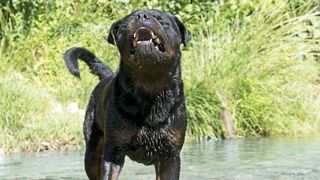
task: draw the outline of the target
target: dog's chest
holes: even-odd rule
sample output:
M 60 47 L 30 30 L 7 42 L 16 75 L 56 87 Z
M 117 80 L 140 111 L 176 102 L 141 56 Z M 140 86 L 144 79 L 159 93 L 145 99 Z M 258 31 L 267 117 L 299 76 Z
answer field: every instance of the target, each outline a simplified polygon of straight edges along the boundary
M 176 138 L 172 130 L 167 128 L 159 129 L 153 129 L 142 127 L 133 137 L 128 149 L 127 154 L 130 158 L 138 162 L 143 163 L 147 165 L 152 164 L 158 159 L 162 159 L 173 155 L 179 151 L 179 150 L 176 144 Z

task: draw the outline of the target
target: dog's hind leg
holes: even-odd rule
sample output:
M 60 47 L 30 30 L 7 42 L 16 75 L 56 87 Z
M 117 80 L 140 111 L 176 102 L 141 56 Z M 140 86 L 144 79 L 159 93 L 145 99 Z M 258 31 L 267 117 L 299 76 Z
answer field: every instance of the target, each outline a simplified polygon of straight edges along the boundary
M 89 179 L 94 180 L 98 180 L 100 179 L 101 169 L 101 163 L 103 148 L 103 134 L 99 132 L 93 132 L 92 131 L 90 140 L 87 142 L 86 142 L 85 161 L 85 169 Z
M 103 150 L 103 132 L 98 128 L 96 123 L 95 120 L 95 116 L 94 101 L 92 97 L 91 98 L 88 105 L 83 129 L 84 134 L 86 143 L 85 160 L 85 169 L 88 177 L 92 180 L 98 180 L 100 179 L 101 169 L 101 161 Z

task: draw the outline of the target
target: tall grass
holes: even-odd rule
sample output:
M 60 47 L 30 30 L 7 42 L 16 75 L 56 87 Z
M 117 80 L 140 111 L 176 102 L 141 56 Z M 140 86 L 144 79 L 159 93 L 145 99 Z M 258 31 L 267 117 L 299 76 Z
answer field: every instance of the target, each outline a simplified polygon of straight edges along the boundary
M 202 84 L 206 84 L 203 91 L 217 95 L 221 92 L 228 96 L 229 108 L 232 113 L 238 136 L 288 135 L 298 135 L 319 132 L 320 119 L 319 112 L 320 85 L 319 80 L 319 45 L 320 41 L 319 30 L 319 10 L 312 1 L 303 3 L 293 11 L 289 1 L 281 1 L 281 3 L 273 5 L 261 3 L 252 14 L 241 21 L 240 19 L 236 19 L 234 25 L 219 16 L 212 13 L 205 14 L 200 25 L 200 32 L 193 42 L 192 54 L 186 60 L 184 73 L 190 78 L 189 82 L 202 81 Z M 202 118 L 191 115 L 193 123 L 207 127 L 213 124 L 221 123 L 221 118 L 210 111 L 202 108 L 202 103 L 198 109 L 198 114 L 210 114 L 212 118 L 206 121 L 204 126 Z M 197 88 L 197 83 L 193 83 L 186 86 L 192 89 Z M 214 131 L 214 137 L 220 137 L 221 131 Z M 212 134 L 212 128 L 207 130 L 206 135 Z M 193 96 L 192 91 L 188 94 L 189 89 L 187 89 L 187 96 Z M 210 105 L 212 110 L 216 109 L 216 105 Z M 205 93 L 201 93 L 200 97 L 205 97 Z M 210 97 L 204 103 L 211 102 Z
M 268 1 L 249 1 L 245 4 L 223 1 L 207 2 L 191 6 L 183 3 L 182 10 L 170 9 L 172 4 L 167 6 L 165 2 L 150 1 L 146 6 L 150 8 L 156 8 L 178 12 L 188 28 L 193 32 L 193 40 L 183 51 L 182 61 L 188 112 L 188 138 L 193 139 L 229 137 L 224 125 L 222 113 L 226 111 L 230 113 L 238 136 L 304 135 L 319 132 L 320 118 L 319 110 L 320 104 L 320 55 L 320 14 L 316 1 L 307 1 L 297 0 L 291 1 L 281 0 L 276 2 Z M 107 64 L 116 69 L 119 57 L 117 49 L 106 42 L 108 30 L 114 20 L 135 9 L 143 3 L 130 4 L 123 9 L 121 3 L 114 5 L 119 10 L 110 9 L 109 2 L 104 3 L 91 1 L 81 3 L 74 1 L 69 2 L 58 1 L 41 7 L 40 14 L 34 14 L 28 31 L 22 30 L 25 25 L 23 15 L 18 13 L 11 16 L 14 25 L 7 21 L 1 21 L 1 38 L 0 95 L 0 128 L 2 132 L 0 136 L 0 147 L 10 152 L 17 151 L 38 151 L 46 149 L 78 148 L 82 143 L 81 127 L 83 116 L 68 110 L 69 103 L 75 102 L 80 106 L 80 110 L 84 109 L 91 92 L 98 79 L 90 74 L 88 69 L 84 64 L 80 64 L 82 76 L 81 82 L 71 77 L 65 67 L 62 58 L 64 51 L 71 46 L 82 46 L 91 50 Z M 173 2 L 174 8 L 178 8 L 179 2 Z M 32 6 L 38 6 L 35 2 Z

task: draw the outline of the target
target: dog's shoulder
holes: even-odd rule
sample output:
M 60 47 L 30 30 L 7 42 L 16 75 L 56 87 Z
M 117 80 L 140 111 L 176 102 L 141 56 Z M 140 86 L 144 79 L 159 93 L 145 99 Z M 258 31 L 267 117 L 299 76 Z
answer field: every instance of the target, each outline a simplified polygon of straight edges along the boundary
M 95 87 L 92 93 L 92 97 L 95 103 L 95 106 L 99 108 L 100 106 L 104 109 L 106 107 L 104 107 L 107 101 L 111 101 L 108 99 L 110 99 L 112 91 L 112 87 L 114 82 L 114 75 L 110 76 L 108 76 L 108 77 L 100 81 Z

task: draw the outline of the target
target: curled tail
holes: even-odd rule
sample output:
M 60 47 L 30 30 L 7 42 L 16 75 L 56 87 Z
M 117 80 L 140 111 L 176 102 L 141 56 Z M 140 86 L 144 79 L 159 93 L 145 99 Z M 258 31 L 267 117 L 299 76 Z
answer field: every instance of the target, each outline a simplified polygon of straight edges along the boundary
M 78 65 L 78 59 L 80 59 L 84 61 L 89 67 L 92 73 L 98 76 L 100 80 L 102 80 L 108 77 L 113 74 L 112 70 L 106 65 L 99 60 L 93 53 L 88 50 L 84 48 L 77 47 L 73 47 L 69 49 L 68 49 L 64 55 L 64 60 L 67 67 L 70 73 L 75 76 L 79 78 L 80 78 L 80 73 Z

